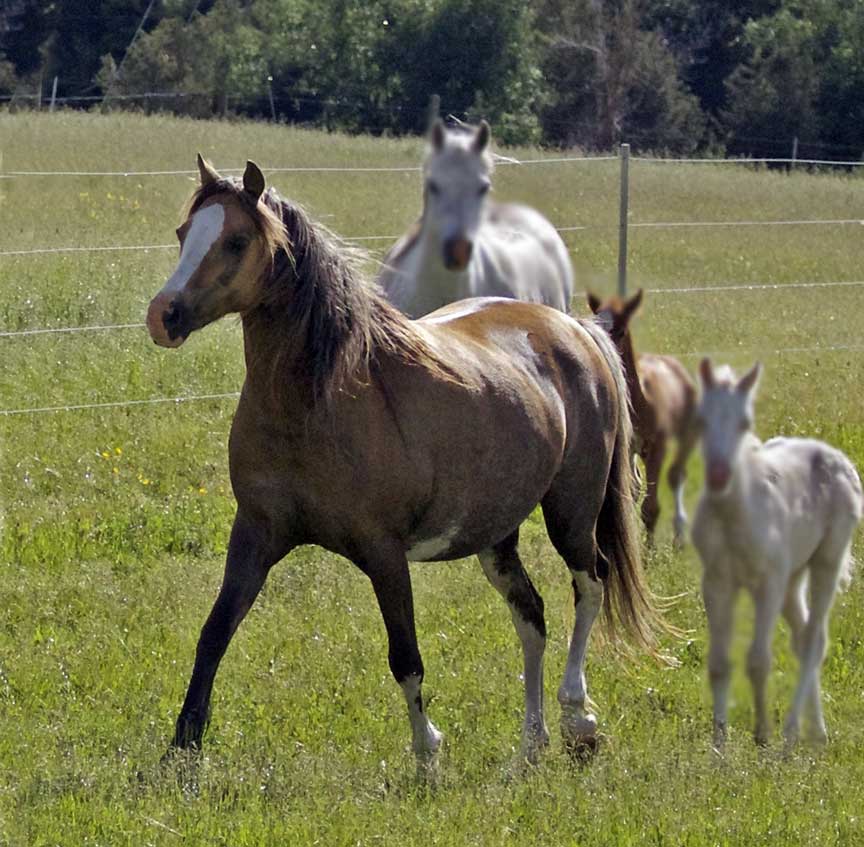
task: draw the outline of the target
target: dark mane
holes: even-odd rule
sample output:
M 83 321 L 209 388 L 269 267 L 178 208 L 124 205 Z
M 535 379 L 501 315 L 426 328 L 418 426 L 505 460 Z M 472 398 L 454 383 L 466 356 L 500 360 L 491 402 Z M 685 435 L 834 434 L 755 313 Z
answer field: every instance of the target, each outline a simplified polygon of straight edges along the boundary
M 243 317 L 249 327 L 266 323 L 274 346 L 266 352 L 272 363 L 272 388 L 277 398 L 289 384 L 303 383 L 310 389 L 312 401 L 330 402 L 337 393 L 351 390 L 369 379 L 381 354 L 395 357 L 407 364 L 424 367 L 448 381 L 459 381 L 459 377 L 439 358 L 408 319 L 387 301 L 375 284 L 365 279 L 356 266 L 357 250 L 346 245 L 320 225 L 313 223 L 303 209 L 280 197 L 272 187 L 263 197 L 265 213 L 243 189 L 241 182 L 232 179 L 215 182 L 199 189 L 192 201 L 192 210 L 221 190 L 238 195 L 271 245 L 273 260 L 262 303 Z

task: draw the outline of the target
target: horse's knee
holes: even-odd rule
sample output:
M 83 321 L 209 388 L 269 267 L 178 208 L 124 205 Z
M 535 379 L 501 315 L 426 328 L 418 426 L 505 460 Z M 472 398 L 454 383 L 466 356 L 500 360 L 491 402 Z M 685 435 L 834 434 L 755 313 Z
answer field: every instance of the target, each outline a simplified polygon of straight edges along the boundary
M 731 672 L 731 663 L 727 655 L 718 651 L 710 651 L 708 659 L 708 671 L 709 679 L 712 684 L 721 683 L 729 679 Z
M 748 653 L 747 662 L 747 673 L 753 683 L 762 683 L 767 677 L 770 670 L 771 657 L 770 651 L 761 646 L 752 648 Z
M 420 653 L 416 648 L 406 644 L 391 645 L 388 655 L 389 666 L 394 679 L 401 685 L 408 677 L 417 676 L 421 682 L 424 676 L 424 669 Z

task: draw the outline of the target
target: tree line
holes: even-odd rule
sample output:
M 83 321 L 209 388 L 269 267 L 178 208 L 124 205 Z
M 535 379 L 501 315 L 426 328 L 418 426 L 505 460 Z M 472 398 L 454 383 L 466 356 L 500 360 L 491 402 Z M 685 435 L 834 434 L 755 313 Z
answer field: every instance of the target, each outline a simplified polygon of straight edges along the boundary
M 234 114 L 305 123 L 354 132 L 406 134 L 425 130 L 430 95 L 439 94 L 442 112 L 470 120 L 487 117 L 500 140 L 604 150 L 625 139 L 638 149 L 682 153 L 707 152 L 774 157 L 789 156 L 795 138 L 801 158 L 859 159 L 864 151 L 864 0 L 5 0 L 0 7 L 0 95 L 16 104 L 48 91 L 56 75 L 59 96 L 71 104 L 167 111 L 201 117 Z

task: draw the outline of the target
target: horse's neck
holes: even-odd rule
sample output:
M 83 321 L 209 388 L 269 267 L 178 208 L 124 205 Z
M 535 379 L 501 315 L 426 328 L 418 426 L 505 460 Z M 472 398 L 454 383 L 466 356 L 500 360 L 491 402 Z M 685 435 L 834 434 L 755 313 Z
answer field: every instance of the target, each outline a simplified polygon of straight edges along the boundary
M 628 331 L 623 338 L 619 350 L 627 381 L 632 405 L 637 418 L 641 418 L 650 405 L 642 389 L 637 355 L 634 349 L 630 332 Z

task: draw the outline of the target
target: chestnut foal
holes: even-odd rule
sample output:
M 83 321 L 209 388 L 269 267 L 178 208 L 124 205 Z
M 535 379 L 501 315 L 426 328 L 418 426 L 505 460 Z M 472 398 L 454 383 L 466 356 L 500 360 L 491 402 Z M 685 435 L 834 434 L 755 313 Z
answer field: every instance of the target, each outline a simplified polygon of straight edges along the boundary
M 694 381 L 681 363 L 670 355 L 635 354 L 629 323 L 642 304 L 643 293 L 641 289 L 628 300 L 615 296 L 603 301 L 589 292 L 587 303 L 612 338 L 621 356 L 626 375 L 633 413 L 634 443 L 633 468 L 636 490 L 640 488 L 634 454 L 639 453 L 645 465 L 646 491 L 641 507 L 642 518 L 651 543 L 660 512 L 658 487 L 668 444 L 671 439 L 677 440 L 677 449 L 668 472 L 668 481 L 675 497 L 674 543 L 680 547 L 686 540 L 687 517 L 683 500 L 687 460 L 700 435 L 695 418 L 698 395 Z

